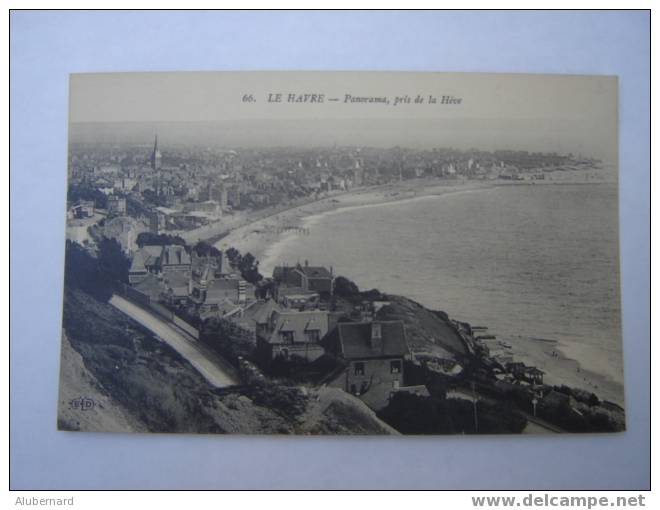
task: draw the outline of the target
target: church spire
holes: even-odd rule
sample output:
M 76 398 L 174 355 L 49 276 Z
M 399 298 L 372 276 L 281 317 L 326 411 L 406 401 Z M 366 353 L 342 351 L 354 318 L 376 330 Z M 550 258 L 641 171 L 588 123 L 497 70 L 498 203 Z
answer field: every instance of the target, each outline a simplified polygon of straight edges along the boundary
M 150 160 L 152 170 L 160 170 L 162 156 L 158 148 L 158 137 L 156 132 L 155 138 L 154 147 Z

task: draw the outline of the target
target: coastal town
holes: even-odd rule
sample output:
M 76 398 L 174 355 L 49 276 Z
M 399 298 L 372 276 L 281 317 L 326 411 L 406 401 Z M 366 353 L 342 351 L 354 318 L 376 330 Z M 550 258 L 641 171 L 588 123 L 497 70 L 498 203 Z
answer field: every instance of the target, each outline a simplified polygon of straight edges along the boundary
M 467 182 L 544 183 L 564 173 L 578 173 L 588 179 L 598 174 L 600 162 L 583 156 L 507 151 L 342 147 L 311 149 L 216 149 L 166 144 L 155 134 L 152 145 L 71 145 L 69 164 L 64 334 L 99 385 L 127 414 L 135 414 L 136 388 L 142 385 L 140 414 L 175 414 L 173 407 L 206 417 L 202 427 L 197 417 L 158 420 L 146 419 L 136 429 L 168 431 L 296 433 L 538 433 L 616 431 L 626 428 L 622 407 L 583 389 L 544 383 L 544 370 L 515 358 L 507 341 L 490 333 L 487 326 L 456 321 L 441 311 L 429 310 L 405 297 L 362 289 L 334 269 L 311 260 L 288 260 L 262 275 L 257 255 L 229 243 L 237 229 L 255 229 L 256 222 L 306 204 L 329 203 L 356 192 L 422 181 L 449 186 Z M 173 386 L 183 374 L 197 380 L 199 387 L 173 390 L 171 401 L 157 396 L 168 379 L 157 365 L 162 348 L 168 349 Z M 84 336 L 104 335 L 102 326 L 95 330 L 94 317 L 103 317 L 114 347 Z M 61 413 L 60 428 L 77 431 L 85 428 L 71 413 Z M 273 228 L 304 232 L 304 225 L 286 223 Z M 163 346 L 131 339 L 131 335 L 152 337 Z M 236 414 L 235 420 L 217 413 Z M 59 408 L 71 407 L 65 398 Z

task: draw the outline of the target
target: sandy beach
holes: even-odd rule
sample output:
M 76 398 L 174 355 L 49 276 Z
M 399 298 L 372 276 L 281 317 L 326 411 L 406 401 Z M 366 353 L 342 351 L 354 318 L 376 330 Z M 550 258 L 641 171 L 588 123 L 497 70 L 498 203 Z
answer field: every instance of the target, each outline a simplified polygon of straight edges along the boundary
M 353 190 L 349 192 L 336 193 L 319 200 L 292 207 L 270 214 L 262 210 L 259 218 L 241 217 L 235 219 L 236 227 L 214 245 L 221 250 L 233 247 L 244 253 L 251 252 L 262 264 L 262 273 L 269 276 L 273 265 L 280 262 L 277 250 L 281 249 L 287 237 L 305 235 L 324 214 L 348 208 L 367 207 L 408 200 L 419 200 L 425 197 L 476 190 L 505 184 L 498 181 L 439 181 L 431 178 Z M 611 401 L 623 406 L 622 384 L 604 375 L 586 370 L 580 366 L 579 362 L 566 355 L 572 351 L 569 345 L 562 351 L 562 345 L 553 340 L 533 339 L 521 336 L 502 338 L 511 344 L 510 352 L 516 360 L 539 368 L 545 372 L 544 383 L 552 385 L 567 385 L 595 393 L 602 399 Z M 506 185 L 528 185 L 529 183 L 506 183 Z M 232 228 L 225 222 L 225 229 Z
M 512 345 L 511 353 L 516 360 L 524 362 L 527 366 L 535 366 L 545 372 L 544 377 L 544 383 L 550 385 L 564 385 L 581 389 L 595 394 L 602 400 L 607 400 L 624 407 L 623 386 L 607 376 L 584 369 L 578 361 L 567 356 L 559 343 L 553 340 L 531 339 L 523 337 L 505 338 Z

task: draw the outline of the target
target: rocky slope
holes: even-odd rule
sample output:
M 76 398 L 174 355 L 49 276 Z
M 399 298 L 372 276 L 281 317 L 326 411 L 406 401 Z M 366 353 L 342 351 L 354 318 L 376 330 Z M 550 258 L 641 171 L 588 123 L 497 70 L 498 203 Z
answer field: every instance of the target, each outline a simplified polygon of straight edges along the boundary
M 73 349 L 66 335 L 63 331 L 62 339 L 60 369 L 61 374 L 59 391 L 58 414 L 58 426 L 60 430 L 67 430 L 101 432 L 137 432 L 146 431 L 144 424 L 137 420 L 122 406 L 107 393 L 97 379 L 86 367 L 80 354 Z
M 64 303 L 64 335 L 62 371 L 62 393 L 60 397 L 59 428 L 66 430 L 91 430 L 196 433 L 287 434 L 386 434 L 395 432 L 360 401 L 337 390 L 279 386 L 269 381 L 258 387 L 249 385 L 231 392 L 219 391 L 210 386 L 194 368 L 174 350 L 108 304 L 94 300 L 82 291 L 67 289 Z M 80 397 L 90 398 L 95 404 L 92 410 L 69 409 L 69 401 Z

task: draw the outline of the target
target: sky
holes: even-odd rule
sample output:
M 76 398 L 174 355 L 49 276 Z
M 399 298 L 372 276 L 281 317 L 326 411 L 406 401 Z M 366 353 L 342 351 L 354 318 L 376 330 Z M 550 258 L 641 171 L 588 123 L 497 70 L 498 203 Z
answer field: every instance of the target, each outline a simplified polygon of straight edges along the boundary
M 443 147 L 523 150 L 580 154 L 616 161 L 617 133 L 617 78 L 606 76 L 384 72 L 181 72 L 177 73 L 117 73 L 73 74 L 70 78 L 70 105 L 71 141 L 148 143 L 157 130 L 162 144 L 197 144 L 229 147 L 350 145 L 390 147 L 395 145 L 419 148 Z M 382 98 L 389 103 L 355 101 L 351 98 Z M 452 99 L 443 104 L 443 97 Z

